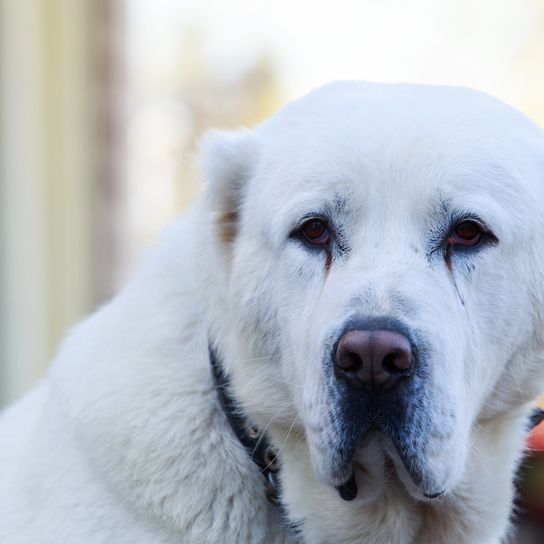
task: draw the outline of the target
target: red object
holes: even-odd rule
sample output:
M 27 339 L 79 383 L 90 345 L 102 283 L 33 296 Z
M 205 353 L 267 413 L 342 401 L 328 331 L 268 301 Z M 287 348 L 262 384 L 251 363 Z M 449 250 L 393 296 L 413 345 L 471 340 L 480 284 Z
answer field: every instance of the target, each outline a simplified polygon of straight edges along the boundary
M 521 512 L 525 512 L 525 519 L 538 528 L 540 535 L 544 529 L 544 421 L 531 430 L 528 436 L 527 443 L 529 454 L 522 464 L 520 475 L 520 496 Z M 538 542 L 544 542 L 541 538 Z
M 537 451 L 544 452 L 544 421 L 538 425 L 538 426 L 531 430 L 528 437 L 528 447 L 530 451 Z

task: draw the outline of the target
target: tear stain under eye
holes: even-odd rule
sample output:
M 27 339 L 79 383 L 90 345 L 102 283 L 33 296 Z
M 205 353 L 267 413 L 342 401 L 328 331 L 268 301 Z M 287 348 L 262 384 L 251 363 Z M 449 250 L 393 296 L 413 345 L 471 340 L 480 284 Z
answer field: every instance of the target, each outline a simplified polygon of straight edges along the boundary
M 322 286 L 322 290 L 324 286 L 329 274 L 331 267 L 332 267 L 333 255 L 332 249 L 328 249 L 327 252 L 325 266 L 325 271 L 324 280 Z
M 325 286 L 332 264 L 332 253 L 331 251 L 327 251 L 327 255 L 325 265 L 325 272 L 323 281 L 321 287 L 321 292 L 322 292 Z
M 450 252 L 447 247 L 444 253 L 444 258 L 449 274 L 451 278 L 454 289 L 460 301 L 462 306 L 465 307 L 465 303 L 457 284 L 453 270 Z
M 328 250 L 327 253 L 325 268 L 326 268 L 326 273 L 328 273 L 331 267 L 332 263 L 332 251 Z
M 451 259 L 451 255 L 449 249 L 449 247 L 446 247 L 445 251 L 444 249 L 444 259 L 449 272 L 453 276 L 452 264 Z

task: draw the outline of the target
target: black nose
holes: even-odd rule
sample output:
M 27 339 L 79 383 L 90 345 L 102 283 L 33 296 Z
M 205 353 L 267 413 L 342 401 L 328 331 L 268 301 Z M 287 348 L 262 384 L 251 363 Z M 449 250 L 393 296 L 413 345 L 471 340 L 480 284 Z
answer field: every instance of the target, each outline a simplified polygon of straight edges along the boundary
M 336 351 L 335 365 L 336 375 L 347 382 L 352 387 L 358 389 L 387 389 L 394 386 L 400 378 L 409 375 L 413 365 L 414 358 L 410 342 L 403 334 L 388 330 L 352 330 L 345 333 L 339 340 Z

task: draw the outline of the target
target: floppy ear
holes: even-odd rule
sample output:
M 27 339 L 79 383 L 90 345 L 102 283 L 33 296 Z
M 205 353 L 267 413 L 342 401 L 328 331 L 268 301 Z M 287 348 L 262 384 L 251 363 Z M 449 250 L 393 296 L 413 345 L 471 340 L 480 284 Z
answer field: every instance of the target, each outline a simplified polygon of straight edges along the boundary
M 217 232 L 220 240 L 225 244 L 231 244 L 236 236 L 240 211 L 247 183 L 253 172 L 257 162 L 258 146 L 258 138 L 256 133 L 248 130 L 241 130 L 236 132 L 218 131 L 212 131 L 205 136 L 201 145 L 201 163 L 207 185 L 207 198 L 213 214 Z

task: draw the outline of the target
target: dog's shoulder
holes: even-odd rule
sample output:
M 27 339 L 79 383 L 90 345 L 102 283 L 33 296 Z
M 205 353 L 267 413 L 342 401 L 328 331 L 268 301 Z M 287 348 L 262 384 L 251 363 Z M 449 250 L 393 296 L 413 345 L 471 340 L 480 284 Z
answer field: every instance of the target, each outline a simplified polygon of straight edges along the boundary
M 7 411 L 0 420 L 0 511 L 0 540 L 7 543 L 80 540 L 102 542 L 107 534 L 109 540 L 167 543 L 183 539 L 194 542 L 284 542 L 283 530 L 278 528 L 276 537 L 270 537 L 279 520 L 265 498 L 263 480 L 230 430 L 214 390 L 208 358 L 208 331 L 203 322 L 196 283 L 194 230 L 199 216 L 192 212 L 168 228 L 157 245 L 149 251 L 143 264 L 120 294 L 71 330 L 41 385 Z

